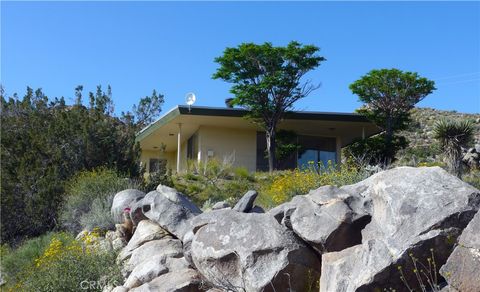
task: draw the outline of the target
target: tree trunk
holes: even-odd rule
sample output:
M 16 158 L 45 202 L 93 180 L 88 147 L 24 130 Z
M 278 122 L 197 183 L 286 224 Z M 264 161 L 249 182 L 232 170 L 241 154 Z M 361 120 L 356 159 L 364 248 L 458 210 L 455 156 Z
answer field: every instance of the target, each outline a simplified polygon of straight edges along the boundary
M 385 139 L 385 153 L 384 161 L 381 163 L 385 165 L 383 166 L 388 166 L 393 160 L 394 152 L 392 148 L 393 132 L 393 123 L 392 118 L 391 116 L 387 116 L 386 120 Z
M 275 129 L 270 129 L 266 131 L 266 137 L 267 149 L 268 157 L 269 169 L 269 173 L 272 173 L 275 168 L 276 164 L 276 159 L 275 155 L 276 143 L 275 138 L 276 140 L 276 134 Z

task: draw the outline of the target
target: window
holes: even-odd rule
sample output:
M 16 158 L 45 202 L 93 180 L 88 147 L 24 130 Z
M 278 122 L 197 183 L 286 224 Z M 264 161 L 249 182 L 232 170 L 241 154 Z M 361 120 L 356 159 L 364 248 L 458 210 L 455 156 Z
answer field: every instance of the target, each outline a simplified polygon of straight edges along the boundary
M 299 144 L 301 145 L 301 149 L 298 153 L 297 166 L 300 168 L 306 168 L 310 166 L 317 168 L 323 165 L 323 167 L 327 167 L 329 162 L 335 164 L 336 162 L 336 142 L 335 138 L 322 137 L 308 136 L 299 136 Z
M 197 138 L 197 134 L 194 134 L 188 139 L 187 144 L 187 159 L 195 159 L 196 157 L 196 153 L 198 153 L 198 147 Z

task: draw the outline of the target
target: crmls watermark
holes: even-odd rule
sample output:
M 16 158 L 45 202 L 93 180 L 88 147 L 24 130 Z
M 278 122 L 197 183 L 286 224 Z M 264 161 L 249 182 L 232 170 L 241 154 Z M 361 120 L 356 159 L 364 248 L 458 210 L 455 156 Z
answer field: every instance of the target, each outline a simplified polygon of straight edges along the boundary
M 110 285 L 111 285 L 114 287 L 118 286 L 115 280 L 111 283 L 109 283 L 105 280 L 84 280 L 80 282 L 80 289 L 83 290 L 102 290 L 105 286 Z

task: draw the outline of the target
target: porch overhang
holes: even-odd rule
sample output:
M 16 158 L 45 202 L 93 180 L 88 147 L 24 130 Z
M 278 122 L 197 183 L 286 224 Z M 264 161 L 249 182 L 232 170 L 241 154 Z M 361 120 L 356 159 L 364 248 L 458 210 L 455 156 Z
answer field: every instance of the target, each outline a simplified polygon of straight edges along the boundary
M 258 131 L 262 130 L 251 121 L 244 118 L 249 112 L 243 109 L 227 108 L 202 107 L 198 106 L 192 107 L 178 105 L 154 122 L 143 129 L 137 134 L 136 139 L 140 144 L 142 150 L 157 150 L 164 145 L 166 152 L 176 151 L 178 143 L 178 138 L 179 124 L 181 124 L 181 143 L 183 143 L 197 131 L 200 126 L 206 126 L 237 129 L 249 129 Z M 363 116 L 353 113 L 311 112 L 302 111 L 300 112 L 290 112 L 286 114 L 284 119 L 279 123 L 279 129 L 292 130 L 299 134 L 306 135 L 332 137 L 338 137 L 340 141 L 340 146 L 343 147 L 351 143 L 354 139 L 362 137 L 368 137 L 380 132 L 379 128 L 369 121 Z

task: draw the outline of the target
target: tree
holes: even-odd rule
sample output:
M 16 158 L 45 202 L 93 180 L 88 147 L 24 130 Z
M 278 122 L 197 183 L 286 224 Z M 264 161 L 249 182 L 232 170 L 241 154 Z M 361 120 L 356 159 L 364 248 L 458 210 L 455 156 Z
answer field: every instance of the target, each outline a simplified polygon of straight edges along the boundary
M 270 173 L 274 169 L 276 162 L 275 155 L 276 143 L 275 139 L 277 127 L 286 112 L 292 109 L 295 102 L 304 97 L 319 87 L 307 81 L 302 83 L 302 78 L 306 73 L 320 65 L 326 59 L 317 55 L 319 48 L 312 45 L 303 45 L 292 40 L 286 47 L 275 47 L 270 42 L 260 45 L 252 43 L 244 43 L 234 48 L 226 48 L 222 56 L 214 59 L 220 66 L 213 75 L 213 79 L 221 79 L 234 84 L 230 91 L 235 96 L 232 103 L 249 110 L 247 117 L 259 124 L 266 134 L 267 149 Z
M 10 97 L 4 96 L 4 89 L 0 86 L 1 100 L 1 129 L 2 137 L 0 145 L 1 167 L 0 225 L 3 242 L 14 242 L 23 238 L 38 235 L 55 227 L 57 223 L 57 215 L 63 199 L 65 182 L 79 171 L 105 167 L 127 176 L 135 178 L 140 176 L 139 159 L 139 144 L 134 140 L 138 127 L 131 116 L 116 117 L 113 112 L 112 92 L 110 86 L 105 93 L 99 85 L 95 93 L 89 92 L 89 108 L 82 105 L 82 86 L 76 86 L 75 91 L 75 100 L 73 106 L 66 106 L 64 97 L 50 99 L 39 89 L 35 91 L 28 87 L 24 98 L 18 98 L 16 94 Z
M 373 70 L 353 83 L 349 87 L 353 93 L 359 96 L 360 101 L 365 102 L 364 106 L 357 111 L 364 115 L 378 126 L 384 131 L 383 136 L 385 144 L 382 160 L 387 164 L 392 162 L 398 145 L 394 145 L 396 131 L 405 129 L 410 119 L 410 115 L 409 111 L 419 102 L 435 90 L 434 81 L 421 77 L 416 73 L 406 72 L 396 69 L 383 69 L 379 70 Z
M 473 124 L 469 121 L 455 121 L 439 120 L 434 126 L 434 138 L 439 141 L 444 152 L 447 164 L 448 170 L 452 173 L 461 178 L 462 174 L 462 147 L 466 147 L 473 137 Z
M 144 97 L 145 98 L 140 99 L 138 106 L 134 104 L 133 111 L 138 128 L 142 128 L 154 121 L 159 115 L 161 111 L 161 108 L 164 102 L 164 96 L 161 94 L 157 94 L 156 90 L 153 90 L 152 95 Z

